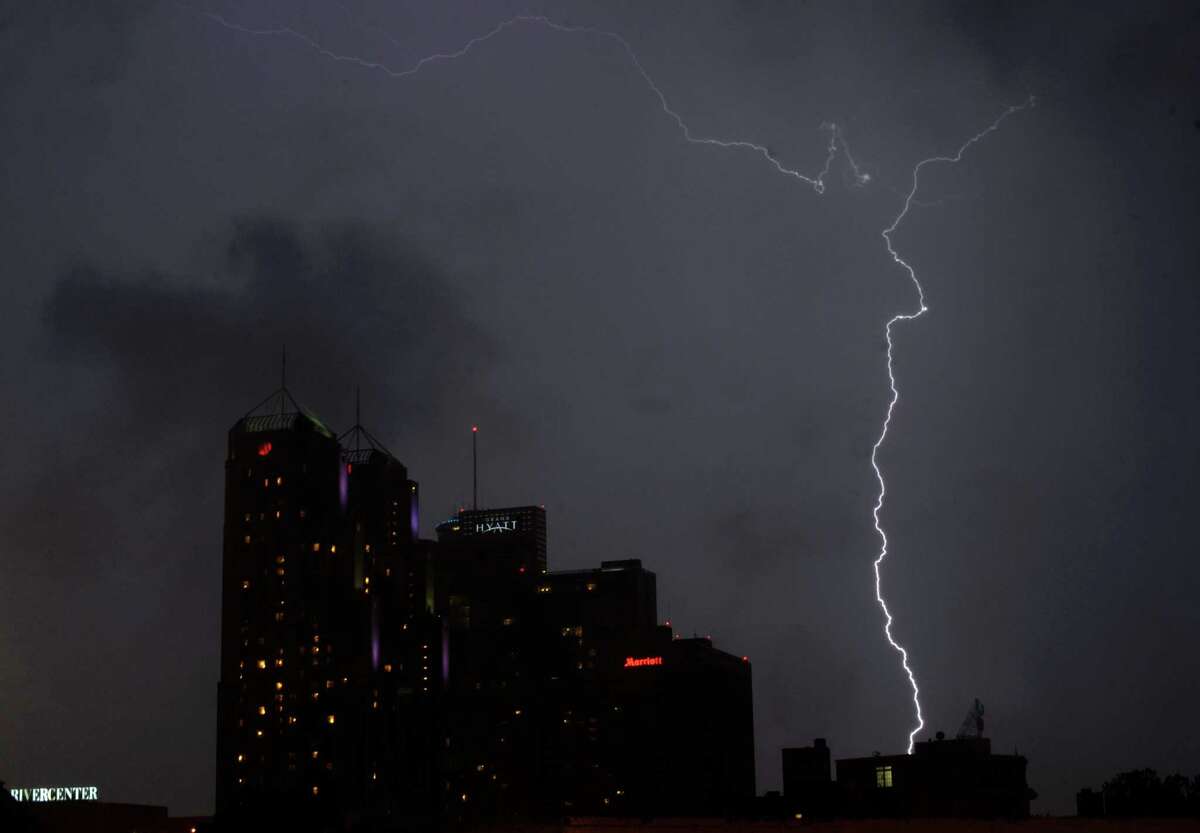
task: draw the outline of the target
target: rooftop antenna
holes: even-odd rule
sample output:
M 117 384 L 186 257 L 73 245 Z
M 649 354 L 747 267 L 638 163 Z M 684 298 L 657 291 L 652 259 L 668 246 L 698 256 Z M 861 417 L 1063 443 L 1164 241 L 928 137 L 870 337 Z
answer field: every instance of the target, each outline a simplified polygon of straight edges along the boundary
M 284 414 L 284 409 L 286 398 L 286 344 L 282 345 L 281 360 L 281 377 L 280 400 L 280 414 Z
M 473 510 L 478 510 L 477 474 L 477 442 L 478 426 L 473 424 L 472 431 L 473 474 Z
M 356 428 L 361 428 L 361 387 L 356 384 L 356 397 L 355 424 Z M 357 452 L 360 448 L 360 439 L 361 431 L 356 430 L 355 435 L 355 449 Z

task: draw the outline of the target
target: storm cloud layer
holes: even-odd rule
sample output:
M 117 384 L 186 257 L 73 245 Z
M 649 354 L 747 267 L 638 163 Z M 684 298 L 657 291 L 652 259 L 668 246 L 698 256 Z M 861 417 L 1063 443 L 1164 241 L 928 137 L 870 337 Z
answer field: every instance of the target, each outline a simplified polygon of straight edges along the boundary
M 883 322 L 916 301 L 879 235 L 897 213 L 918 159 L 948 152 L 1030 92 L 1040 98 L 956 165 L 927 168 L 917 206 L 893 238 L 924 283 L 931 314 L 895 332 L 901 399 L 881 462 L 888 477 L 886 594 L 922 685 L 929 729 L 954 731 L 972 697 L 984 700 L 995 746 L 1027 753 L 1041 811 L 1069 811 L 1074 790 L 1126 767 L 1200 770 L 1200 740 L 1184 720 L 1200 684 L 1195 546 L 1198 262 L 1194 239 L 1200 139 L 1195 12 L 1181 3 L 1076 12 L 1043 4 L 904 4 L 903 9 L 837 4 L 389 4 L 139 3 L 100 13 L 91 4 L 39 3 L 0 18 L 3 306 L 0 424 L 7 435 L 0 500 L 0 777 L 13 784 L 99 783 L 107 797 L 206 812 L 212 803 L 223 443 L 228 426 L 278 385 L 280 349 L 287 345 L 289 388 L 335 428 L 349 426 L 359 385 L 366 422 L 422 483 L 424 534 L 470 492 L 469 425 L 481 424 L 481 497 L 490 504 L 545 503 L 553 569 L 637 556 L 659 574 L 660 615 L 754 661 L 759 790 L 778 785 L 778 748 L 826 735 L 837 756 L 901 749 L 912 719 L 905 680 L 883 637 L 872 585 L 874 479 L 867 460 L 886 404 Z M 406 80 L 325 57 L 295 38 L 233 32 L 196 12 L 202 8 L 253 29 L 290 25 L 336 52 L 400 67 L 459 46 L 517 12 L 621 32 L 697 134 L 761 141 L 790 166 L 816 174 L 825 158 L 823 122 L 836 120 L 872 184 L 858 189 L 839 158 L 823 196 L 775 172 L 756 155 L 688 144 L 612 40 L 524 24 Z

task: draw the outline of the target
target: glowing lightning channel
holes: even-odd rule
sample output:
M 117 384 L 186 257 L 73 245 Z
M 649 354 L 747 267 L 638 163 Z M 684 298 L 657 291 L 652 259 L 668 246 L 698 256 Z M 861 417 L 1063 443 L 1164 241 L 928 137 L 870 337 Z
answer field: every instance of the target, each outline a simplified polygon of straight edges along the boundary
M 197 10 L 180 4 L 183 8 L 201 15 L 227 29 L 255 36 L 287 37 L 300 42 L 330 60 L 349 63 L 399 79 L 414 76 L 429 64 L 452 61 L 464 57 L 475 48 L 519 24 L 539 25 L 562 33 L 589 34 L 608 39 L 618 44 L 644 82 L 658 100 L 661 111 L 675 123 L 687 143 L 751 152 L 760 156 L 779 173 L 810 186 L 818 195 L 825 192 L 825 179 L 840 151 L 850 169 L 856 187 L 866 186 L 871 180 L 870 174 L 860 169 L 836 124 L 824 123 L 820 128 L 830 131 L 824 165 L 814 177 L 784 165 L 765 145 L 742 139 L 723 139 L 696 135 L 678 112 L 672 108 L 664 93 L 645 68 L 629 41 L 618 33 L 593 27 L 561 24 L 544 16 L 518 15 L 501 22 L 485 33 L 470 39 L 458 50 L 425 56 L 406 69 L 396 69 L 384 63 L 333 51 L 308 35 L 291 27 L 251 28 L 232 22 L 213 12 Z M 989 126 L 963 143 L 953 156 L 938 156 L 921 160 L 913 169 L 911 187 L 904 200 L 902 209 L 881 235 L 894 262 L 903 268 L 917 290 L 919 306 L 916 312 L 897 314 L 888 321 L 885 329 L 887 344 L 887 368 L 891 396 L 879 437 L 872 449 L 870 461 L 879 484 L 879 494 L 873 510 L 874 527 L 881 540 L 880 552 L 874 563 L 876 599 L 886 618 L 884 631 L 888 642 L 900 655 L 903 668 L 912 689 L 918 725 L 909 733 L 908 753 L 912 753 L 915 736 L 924 726 L 917 681 L 908 660 L 907 650 L 892 637 L 893 618 L 882 595 L 880 567 L 888 553 L 888 539 L 879 519 L 886 493 L 886 485 L 876 457 L 885 440 L 899 395 L 894 371 L 892 328 L 898 322 L 915 320 L 928 311 L 923 290 L 914 270 L 893 247 L 892 236 L 916 202 L 920 171 L 927 165 L 939 162 L 957 164 L 968 149 L 994 131 L 1012 114 L 1034 106 L 1036 100 L 1031 96 L 1025 103 L 1009 107 Z M 398 42 L 385 32 L 376 28 L 396 46 Z
M 884 504 L 886 489 L 885 481 L 877 460 L 878 451 L 885 441 L 899 394 L 894 371 L 892 329 L 897 323 L 915 320 L 928 311 L 923 289 L 912 266 L 900 256 L 893 246 L 892 236 L 907 215 L 914 202 L 919 186 L 919 175 L 924 166 L 936 163 L 958 163 L 968 149 L 998 129 L 1002 122 L 1015 113 L 1033 107 L 1037 101 L 1031 95 L 1024 103 L 1008 107 L 987 127 L 964 142 L 953 156 L 937 156 L 924 159 L 917 163 L 913 170 L 911 187 L 906 196 L 901 210 L 882 234 L 888 252 L 895 263 L 904 269 L 917 291 L 919 308 L 914 312 L 897 314 L 888 321 L 885 328 L 887 348 L 887 370 L 891 395 L 879 437 L 871 450 L 871 464 L 879 484 L 879 494 L 873 510 L 874 527 L 881 540 L 880 552 L 874 563 L 876 599 L 884 614 L 886 621 L 884 630 L 888 643 L 900 654 L 902 665 L 912 689 L 917 724 L 909 734 L 907 753 L 912 754 L 915 736 L 924 726 L 917 681 L 908 659 L 908 652 L 892 635 L 893 617 L 882 594 L 880 568 L 888 553 L 888 539 L 880 521 L 880 513 Z
M 767 146 L 746 140 L 730 140 L 695 135 L 679 113 L 672 108 L 665 95 L 644 66 L 629 41 L 618 33 L 593 27 L 562 24 L 544 16 L 517 15 L 498 24 L 484 34 L 472 38 L 455 51 L 430 55 L 422 58 L 406 69 L 396 69 L 384 63 L 333 51 L 310 36 L 291 27 L 253 28 L 232 22 L 214 12 L 197 10 L 182 6 L 228 29 L 250 35 L 292 38 L 332 61 L 349 63 L 399 79 L 414 76 L 429 64 L 456 60 L 467 55 L 475 48 L 518 24 L 539 25 L 559 32 L 575 34 L 589 34 L 612 40 L 620 46 L 634 68 L 657 99 L 661 109 L 678 127 L 687 143 L 748 151 L 762 157 L 779 173 L 806 184 L 818 194 L 825 192 L 825 180 L 840 149 L 844 153 L 858 185 L 866 184 L 871 176 L 861 172 L 846 148 L 837 125 L 828 122 L 821 125 L 829 134 L 824 165 L 816 176 L 809 176 L 785 165 Z M 394 39 L 384 33 L 394 44 Z

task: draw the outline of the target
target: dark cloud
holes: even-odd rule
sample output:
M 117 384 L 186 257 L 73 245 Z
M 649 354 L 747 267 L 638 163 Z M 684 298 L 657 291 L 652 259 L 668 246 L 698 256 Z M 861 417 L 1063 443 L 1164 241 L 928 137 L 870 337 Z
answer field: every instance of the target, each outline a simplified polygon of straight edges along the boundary
M 922 276 L 932 313 L 895 331 L 901 399 L 882 459 L 889 485 L 884 585 L 922 685 L 929 728 L 953 731 L 972 697 L 984 699 L 997 746 L 1027 750 L 1042 810 L 1069 811 L 1074 789 L 1131 766 L 1197 770 L 1197 736 L 1178 727 L 1198 670 L 1171 647 L 1196 629 L 1197 566 L 1189 551 L 1196 484 L 1197 275 L 1195 12 L 1188 4 L 822 4 L 394 4 L 205 3 L 248 26 L 292 25 L 340 51 L 406 68 L 428 53 L 451 51 L 513 12 L 538 12 L 623 33 L 694 133 L 766 142 L 799 171 L 816 172 L 824 158 L 822 122 L 836 120 L 873 183 L 857 189 L 839 160 L 822 197 L 745 153 L 689 144 L 612 40 L 523 25 L 406 80 L 322 57 L 295 39 L 232 32 L 179 3 L 25 4 L 0 20 L 2 274 L 0 428 L 9 439 L 0 487 L 0 669 L 0 744 L 12 783 L 99 782 L 114 799 L 167 803 L 181 813 L 211 808 L 223 439 L 230 423 L 275 387 L 282 344 L 295 394 L 334 426 L 349 425 L 355 386 L 362 385 L 365 420 L 421 481 L 425 531 L 470 490 L 469 424 L 481 423 L 484 500 L 548 505 L 552 565 L 569 569 L 612 557 L 641 556 L 659 575 L 662 613 L 754 662 L 760 789 L 778 786 L 778 747 L 824 734 L 838 756 L 900 747 L 912 717 L 904 679 L 883 635 L 872 586 L 874 477 L 867 463 L 887 398 L 882 323 L 916 299 L 878 236 L 895 215 L 917 159 L 949 151 L 1031 91 L 1042 98 L 953 166 L 931 166 L 895 243 Z

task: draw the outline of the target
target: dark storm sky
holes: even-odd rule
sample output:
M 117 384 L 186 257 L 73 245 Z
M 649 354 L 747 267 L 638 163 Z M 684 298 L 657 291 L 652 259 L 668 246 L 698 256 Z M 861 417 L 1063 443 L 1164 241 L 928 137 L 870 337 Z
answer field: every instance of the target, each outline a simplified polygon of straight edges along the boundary
M 348 426 L 360 384 L 366 421 L 422 482 L 424 532 L 470 492 L 469 425 L 482 425 L 482 497 L 491 504 L 545 503 L 555 569 L 639 556 L 659 575 L 661 615 L 754 662 L 759 790 L 778 786 L 778 747 L 827 735 L 837 756 L 902 750 L 912 717 L 908 691 L 873 599 L 870 452 L 886 403 L 883 322 L 916 300 L 878 235 L 897 213 L 917 160 L 946 153 L 1032 92 L 1040 105 L 1013 117 L 955 167 L 928 167 L 917 205 L 894 238 L 924 283 L 932 313 L 897 330 L 896 365 L 903 393 L 881 461 L 888 475 L 886 592 L 923 689 L 928 729 L 954 732 L 973 696 L 984 700 L 995 747 L 1027 753 L 1039 811 L 1071 811 L 1074 790 L 1127 767 L 1200 772 L 1200 739 L 1191 716 L 1200 690 L 1200 562 L 1195 544 L 1200 96 L 1194 4 L 1113 4 L 1078 12 L 1042 3 L 578 3 L 194 2 L 248 27 L 292 26 L 337 51 L 399 68 L 455 48 L 517 12 L 621 32 L 695 133 L 763 142 L 788 165 L 815 174 L 824 159 L 823 121 L 836 121 L 873 182 L 857 190 L 839 159 L 822 197 L 747 153 L 686 144 L 621 50 L 608 39 L 517 25 L 462 57 L 402 80 L 322 56 L 295 39 L 241 35 L 175 3 L 21 2 L 0 10 L 0 275 L 0 430 L 0 778 L 19 785 L 97 783 L 110 799 L 169 804 L 174 812 L 209 812 L 212 803 L 224 432 L 277 384 L 279 345 L 287 343 L 292 391 L 334 426 Z

